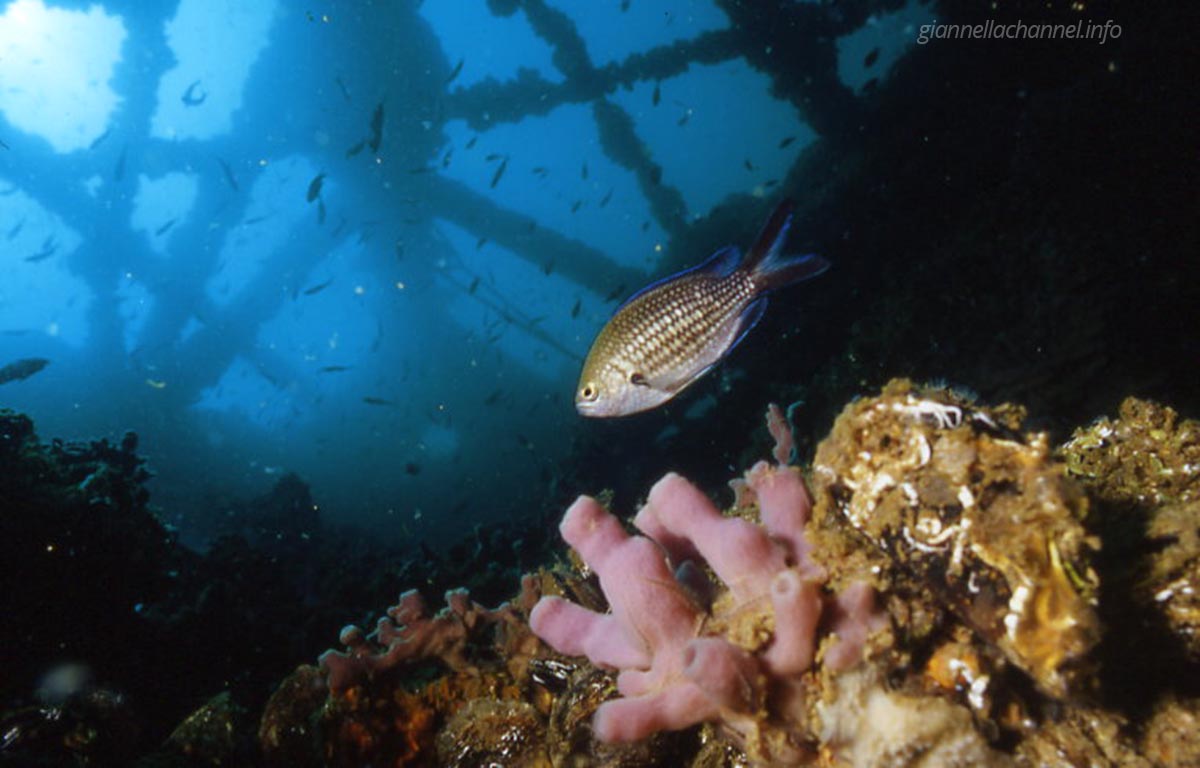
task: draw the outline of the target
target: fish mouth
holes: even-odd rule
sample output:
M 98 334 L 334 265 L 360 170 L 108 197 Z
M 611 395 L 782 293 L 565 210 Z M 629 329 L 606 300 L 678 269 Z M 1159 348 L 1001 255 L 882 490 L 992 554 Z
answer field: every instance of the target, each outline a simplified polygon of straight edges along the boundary
M 587 401 L 580 398 L 576 398 L 575 403 L 575 407 L 579 415 L 586 417 L 595 417 L 603 415 L 598 410 L 596 401 Z

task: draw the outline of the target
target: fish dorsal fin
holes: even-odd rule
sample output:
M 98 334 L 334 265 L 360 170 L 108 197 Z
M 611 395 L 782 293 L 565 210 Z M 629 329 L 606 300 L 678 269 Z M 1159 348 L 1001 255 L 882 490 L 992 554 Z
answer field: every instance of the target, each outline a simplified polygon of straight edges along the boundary
M 742 264 L 742 252 L 739 247 L 731 245 L 722 248 L 717 251 L 706 261 L 694 268 L 698 272 L 706 273 L 716 277 L 725 277 L 733 273 Z
M 795 208 L 794 204 L 789 199 L 785 199 L 776 206 L 769 219 L 765 222 L 749 252 L 745 261 L 747 268 L 755 270 L 765 263 L 770 263 L 779 257 L 780 252 L 788 237 Z
M 640 297 L 670 282 L 689 274 L 710 274 L 716 277 L 724 277 L 736 270 L 742 261 L 742 251 L 736 246 L 731 245 L 720 249 L 707 260 L 700 264 L 677 272 L 655 281 L 639 290 L 624 301 L 614 312 L 618 312 Z

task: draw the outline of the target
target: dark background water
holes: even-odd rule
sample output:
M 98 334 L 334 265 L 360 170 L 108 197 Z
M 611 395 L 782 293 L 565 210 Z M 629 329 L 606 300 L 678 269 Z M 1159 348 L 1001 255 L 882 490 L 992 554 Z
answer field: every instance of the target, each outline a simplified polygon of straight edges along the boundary
M 629 491 L 681 460 L 709 477 L 744 447 L 767 400 L 806 401 L 797 418 L 811 440 L 842 401 L 895 375 L 945 379 L 991 398 L 1020 398 L 1046 423 L 1065 426 L 1110 410 L 1122 394 L 1137 392 L 1193 405 L 1196 194 L 1186 59 L 1175 44 L 1185 12 L 1067 4 L 1014 4 L 994 13 L 974 4 L 870 3 L 445 3 L 49 4 L 27 1 L 7 4 L 0 232 L 4 234 L 0 358 L 48 357 L 47 371 L 4 389 L 4 403 L 34 415 L 44 435 L 138 434 L 155 472 L 154 500 L 189 542 L 204 544 L 229 498 L 263 491 L 288 470 L 311 482 L 323 514 L 393 538 L 440 540 L 470 524 L 519 514 L 574 472 L 589 490 L 627 481 Z M 724 367 L 663 411 L 618 423 L 583 423 L 570 405 L 580 358 L 617 302 L 650 279 L 701 260 L 724 243 L 746 243 L 774 202 L 786 195 L 800 205 L 793 247 L 820 251 L 836 265 L 824 279 L 778 295 L 764 323 Z M 933 21 L 1105 25 L 1108 40 L 917 40 Z M 629 451 L 643 470 L 623 481 Z
M 219 667 L 264 681 L 332 642 L 338 626 L 408 586 L 445 587 L 479 574 L 509 577 L 530 562 L 499 558 L 490 530 L 503 523 L 507 548 L 553 544 L 553 520 L 576 493 L 615 489 L 617 508 L 628 512 L 661 472 L 678 469 L 714 492 L 767 449 L 761 414 L 770 400 L 790 405 L 804 459 L 844 403 L 898 375 L 937 381 L 1028 406 L 1032 425 L 1060 437 L 1135 393 L 1200 413 L 1197 125 L 1193 12 L 1187 4 L 852 2 L 468 2 L 46 3 L 18 0 L 0 6 L 0 364 L 36 355 L 52 362 L 33 378 L 0 386 L 0 405 L 32 415 L 43 438 L 115 438 L 133 429 L 152 472 L 150 511 L 200 551 L 230 531 L 208 563 L 185 565 L 194 586 L 237 571 L 231 594 L 279 581 L 279 610 L 300 590 L 311 623 L 299 635 L 282 631 L 294 617 L 230 608 L 205 624 L 211 644 L 256 616 L 291 644 L 224 656 Z M 821 252 L 835 267 L 822 278 L 776 295 L 763 322 L 723 365 L 667 407 L 628 420 L 582 421 L 571 404 L 580 358 L 619 300 L 648 281 L 702 260 L 723 244 L 748 242 L 774 204 L 786 195 L 798 203 L 793 248 Z M 1111 25 L 1108 39 L 934 39 L 918 44 L 924 24 Z M 154 546 L 132 535 L 114 538 L 141 552 Z M 186 691 L 212 690 L 202 669 Z M 40 648 L 26 678 L 55 655 Z M 336 590 L 320 578 L 346 566 Z M 356 531 L 394 550 L 370 551 Z

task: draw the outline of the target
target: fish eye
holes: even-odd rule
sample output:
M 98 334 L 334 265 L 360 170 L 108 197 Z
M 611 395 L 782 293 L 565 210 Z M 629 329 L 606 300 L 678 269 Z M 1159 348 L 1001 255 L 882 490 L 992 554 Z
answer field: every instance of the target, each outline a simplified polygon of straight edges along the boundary
M 596 400 L 599 393 L 598 388 L 594 383 L 589 382 L 584 385 L 580 391 L 580 396 L 582 400 L 589 402 Z

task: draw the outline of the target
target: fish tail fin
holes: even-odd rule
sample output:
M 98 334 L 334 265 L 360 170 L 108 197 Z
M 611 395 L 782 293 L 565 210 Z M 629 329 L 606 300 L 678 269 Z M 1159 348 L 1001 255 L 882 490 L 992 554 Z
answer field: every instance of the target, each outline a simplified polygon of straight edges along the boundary
M 761 230 L 754 244 L 744 259 L 742 266 L 751 272 L 760 291 L 769 291 L 820 275 L 829 268 L 830 264 L 826 259 L 815 254 L 795 255 L 784 255 L 782 250 L 787 240 L 794 212 L 794 204 L 785 198 L 776 208 Z

